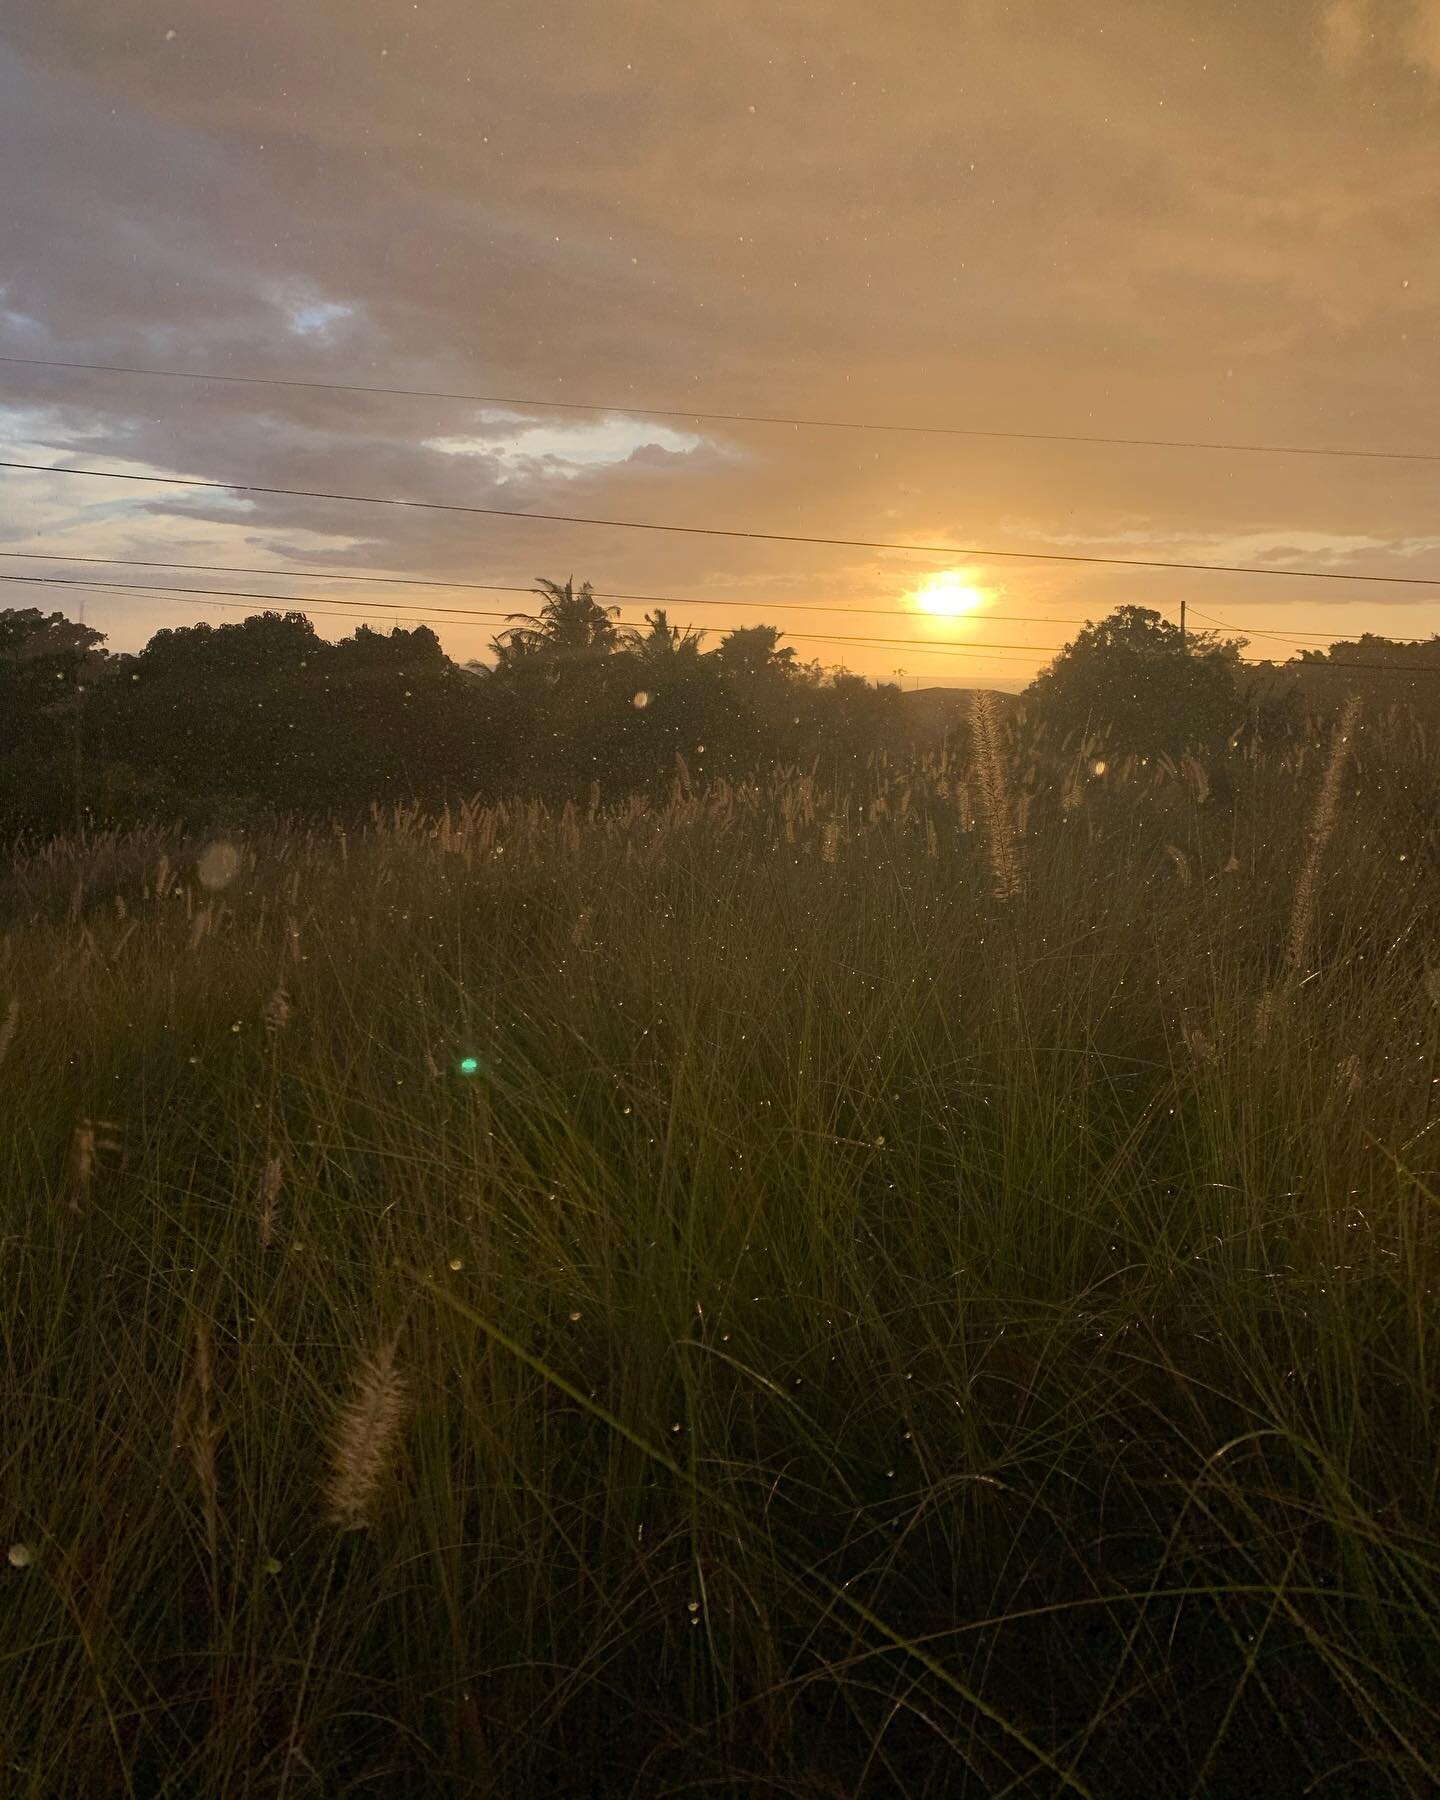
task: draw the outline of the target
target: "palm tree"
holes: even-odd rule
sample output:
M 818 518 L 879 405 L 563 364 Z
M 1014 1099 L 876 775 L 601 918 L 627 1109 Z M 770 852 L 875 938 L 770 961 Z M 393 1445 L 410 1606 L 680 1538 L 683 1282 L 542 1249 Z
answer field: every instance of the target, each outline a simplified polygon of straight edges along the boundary
M 623 647 L 633 659 L 647 671 L 659 673 L 676 671 L 679 665 L 693 666 L 698 659 L 703 632 L 670 625 L 665 610 L 661 608 L 645 616 L 648 631 L 632 628 L 621 635 Z
M 495 649 L 500 663 L 515 663 L 530 655 L 577 657 L 609 654 L 619 642 L 614 622 L 619 607 L 605 607 L 595 600 L 588 580 L 576 589 L 571 576 L 563 586 L 539 576 L 537 592 L 545 598 L 537 614 L 511 614 L 512 625 L 495 639 Z

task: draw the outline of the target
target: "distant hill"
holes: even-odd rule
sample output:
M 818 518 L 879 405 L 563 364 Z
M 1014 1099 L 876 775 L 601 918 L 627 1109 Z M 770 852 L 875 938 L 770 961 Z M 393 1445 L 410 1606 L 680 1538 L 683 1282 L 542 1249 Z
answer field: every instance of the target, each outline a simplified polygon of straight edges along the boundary
M 1002 709 L 1010 709 L 1019 704 L 1019 695 L 997 689 L 927 687 L 902 692 L 902 707 L 915 742 L 924 747 L 940 744 L 946 734 L 967 728 L 974 694 L 980 691 L 989 691 Z

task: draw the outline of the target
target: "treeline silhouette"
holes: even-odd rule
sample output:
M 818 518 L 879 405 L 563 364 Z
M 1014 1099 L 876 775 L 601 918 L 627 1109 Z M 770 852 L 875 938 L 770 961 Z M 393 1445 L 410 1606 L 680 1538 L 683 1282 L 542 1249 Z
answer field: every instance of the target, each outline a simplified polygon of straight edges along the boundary
M 674 779 L 741 778 L 780 766 L 807 767 L 833 783 L 870 759 L 964 722 L 963 700 L 937 708 L 892 686 L 800 660 L 772 625 L 739 627 L 710 648 L 655 610 L 642 629 L 622 629 L 588 585 L 540 580 L 534 613 L 514 615 L 486 663 L 456 664 L 429 628 L 359 629 L 332 643 L 300 611 L 260 612 L 237 623 L 161 629 L 137 655 L 108 653 L 103 634 L 55 612 L 0 610 L 0 835 L 35 837 L 92 825 L 241 823 L 276 816 L 342 816 L 401 801 L 437 808 L 460 798 L 532 796 L 551 802 L 665 789 Z M 1357 686 L 1388 707 L 1398 699 L 1432 712 L 1440 698 L 1440 636 L 1420 646 L 1370 638 L 1261 670 L 1240 663 L 1241 640 L 1179 631 L 1153 610 L 1127 605 L 1084 629 L 1027 691 L 1027 710 L 1053 741 L 1147 755 L 1214 748 L 1248 728 L 1273 738 Z
M 0 833 L 45 834 L 87 823 L 122 824 L 160 818 L 197 824 L 281 813 L 343 815 L 399 800 L 437 806 L 460 797 L 582 797 L 597 783 L 609 796 L 670 782 L 681 757 L 695 779 L 819 759 L 832 769 L 906 737 L 900 690 L 800 661 L 772 626 L 737 628 L 711 649 L 656 611 L 643 630 L 622 630 L 585 584 L 541 582 L 535 613 L 517 617 L 492 645 L 493 664 L 458 665 L 427 626 L 381 632 L 364 625 L 338 643 L 325 640 L 301 611 L 262 612 L 228 625 L 196 624 L 158 631 L 138 654 L 107 654 L 102 634 L 54 612 L 0 611 Z

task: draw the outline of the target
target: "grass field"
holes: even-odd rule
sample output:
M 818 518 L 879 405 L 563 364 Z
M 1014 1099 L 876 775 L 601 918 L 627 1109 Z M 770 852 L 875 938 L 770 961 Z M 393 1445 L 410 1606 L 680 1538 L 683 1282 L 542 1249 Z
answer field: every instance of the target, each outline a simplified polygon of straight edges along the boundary
M 6 1795 L 1431 1795 L 1440 1776 L 1440 1509 L 1435 1448 L 1440 1162 L 1439 755 L 1398 719 L 1234 752 L 1221 767 L 1046 762 L 998 739 L 913 768 L 871 767 L 841 796 L 795 774 L 560 816 L 522 807 L 253 836 L 229 849 L 144 836 L 54 846 L 20 859 L 1 889 L 0 1534 L 0 1788 Z

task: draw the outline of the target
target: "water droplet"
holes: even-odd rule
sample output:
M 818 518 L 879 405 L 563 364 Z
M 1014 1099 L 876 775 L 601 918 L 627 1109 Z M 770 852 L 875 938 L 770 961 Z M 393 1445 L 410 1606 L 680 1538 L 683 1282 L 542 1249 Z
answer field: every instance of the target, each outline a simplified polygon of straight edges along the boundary
M 30 1547 L 22 1542 L 15 1542 L 8 1547 L 7 1560 L 12 1567 L 22 1569 L 31 1565 L 34 1560 L 34 1554 Z
M 579 1322 L 582 1316 L 579 1310 L 570 1311 L 569 1317 L 570 1323 Z
M 461 1258 L 451 1258 L 448 1265 L 451 1271 L 460 1271 L 463 1267 L 463 1262 Z
M 230 884 L 238 873 L 240 866 L 240 852 L 234 844 L 223 840 L 217 840 L 204 849 L 196 863 L 196 875 L 202 886 L 211 891 L 222 889 Z

